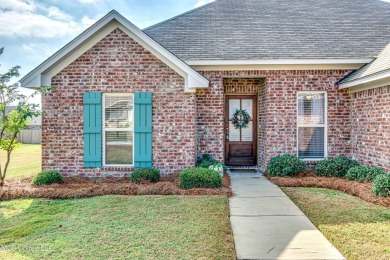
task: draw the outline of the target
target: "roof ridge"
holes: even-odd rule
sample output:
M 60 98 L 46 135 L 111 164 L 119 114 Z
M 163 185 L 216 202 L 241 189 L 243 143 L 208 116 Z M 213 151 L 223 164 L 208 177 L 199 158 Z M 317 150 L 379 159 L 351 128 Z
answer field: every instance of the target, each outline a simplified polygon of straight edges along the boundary
M 221 0 L 215 0 L 211 2 L 195 8 L 180 14 L 162 21 L 150 26 L 143 29 L 141 30 L 144 31 L 145 31 L 153 28 L 168 22 L 176 19 L 183 16 L 194 12 L 209 6 L 218 2 L 223 1 Z

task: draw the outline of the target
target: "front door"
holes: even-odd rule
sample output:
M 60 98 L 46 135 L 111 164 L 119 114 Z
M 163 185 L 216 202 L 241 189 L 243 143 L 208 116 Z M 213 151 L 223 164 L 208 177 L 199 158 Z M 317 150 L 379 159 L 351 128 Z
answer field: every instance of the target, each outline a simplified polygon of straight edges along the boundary
M 225 119 L 225 164 L 229 166 L 254 166 L 257 162 L 256 158 L 257 152 L 256 138 L 257 134 L 256 128 L 257 124 L 257 96 L 253 95 L 244 96 L 230 95 L 226 96 Z M 245 127 L 238 127 L 233 124 L 232 120 L 234 113 L 238 110 L 245 110 L 251 119 Z

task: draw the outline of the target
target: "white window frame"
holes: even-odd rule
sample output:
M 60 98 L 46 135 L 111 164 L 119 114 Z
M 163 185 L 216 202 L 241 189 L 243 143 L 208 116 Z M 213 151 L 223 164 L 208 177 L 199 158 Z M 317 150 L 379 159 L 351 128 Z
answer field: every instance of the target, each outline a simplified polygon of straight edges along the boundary
M 301 158 L 302 160 L 307 161 L 318 161 L 322 160 L 328 156 L 328 98 L 327 91 L 297 91 L 296 98 L 296 120 L 297 124 L 296 135 L 296 147 L 297 149 L 296 154 L 299 158 L 299 128 L 302 128 L 307 127 L 305 128 L 314 127 L 324 127 L 324 157 L 322 158 Z M 324 94 L 325 101 L 324 102 L 324 124 L 299 124 L 299 119 L 298 121 L 299 113 L 299 108 L 298 110 L 299 102 L 299 95 L 302 94 Z
M 133 141 L 132 139 L 133 145 L 133 164 L 107 164 L 106 161 L 106 137 L 105 116 L 105 97 L 110 96 L 132 96 L 133 98 L 133 122 L 134 120 L 134 93 L 103 93 L 102 108 L 102 133 L 103 151 L 102 160 L 103 160 L 102 164 L 103 166 L 112 167 L 133 167 L 134 165 L 134 121 L 133 123 L 133 127 L 132 129 L 128 128 L 106 128 L 111 130 L 108 131 L 127 131 L 132 130 L 133 132 Z

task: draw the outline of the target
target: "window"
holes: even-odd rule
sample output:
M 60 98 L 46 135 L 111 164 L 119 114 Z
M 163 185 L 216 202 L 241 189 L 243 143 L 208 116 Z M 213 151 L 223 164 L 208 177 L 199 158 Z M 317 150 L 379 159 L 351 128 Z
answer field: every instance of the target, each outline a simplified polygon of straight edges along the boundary
M 103 165 L 116 165 L 120 166 L 125 165 L 133 165 L 133 131 L 134 127 L 133 112 L 134 107 L 133 104 L 133 94 L 104 94 L 103 99 L 103 147 Z
M 327 135 L 327 131 L 326 127 L 327 121 L 327 106 L 326 108 L 327 97 L 326 92 L 298 92 L 297 98 L 298 100 L 297 123 L 298 127 L 298 156 L 303 159 L 322 159 L 326 157 Z

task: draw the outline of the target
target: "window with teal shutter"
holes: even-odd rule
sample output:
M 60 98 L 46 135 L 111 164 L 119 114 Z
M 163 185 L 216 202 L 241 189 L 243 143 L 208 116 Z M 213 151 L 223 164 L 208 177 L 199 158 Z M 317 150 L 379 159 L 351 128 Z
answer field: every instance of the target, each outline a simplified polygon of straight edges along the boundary
M 134 143 L 135 141 L 134 150 L 134 166 L 137 168 L 152 168 L 152 93 L 142 92 L 136 92 L 134 95 Z
M 83 100 L 84 112 L 84 168 L 96 168 L 102 166 L 102 92 L 85 92 Z

